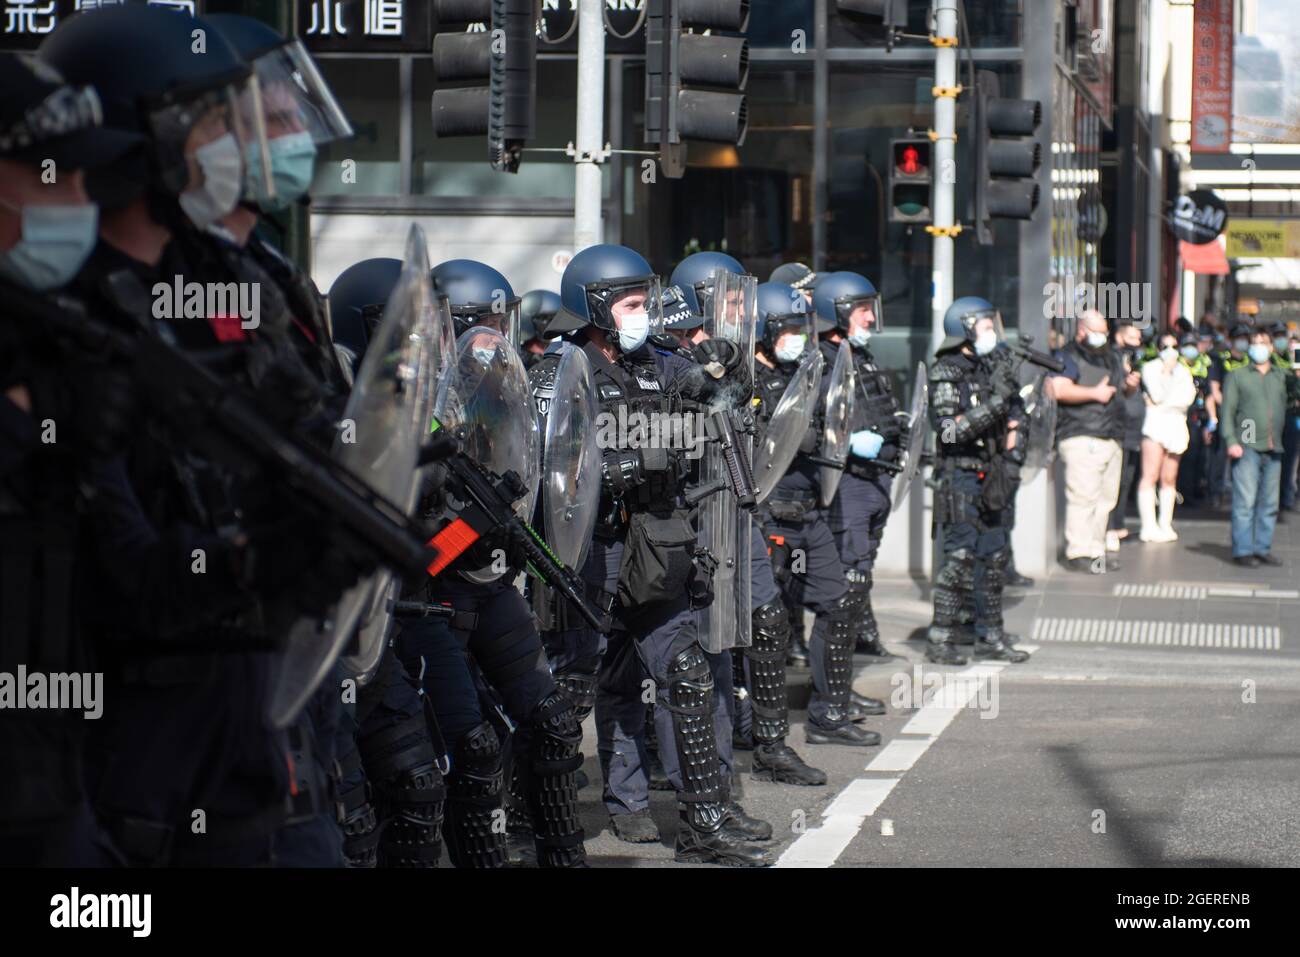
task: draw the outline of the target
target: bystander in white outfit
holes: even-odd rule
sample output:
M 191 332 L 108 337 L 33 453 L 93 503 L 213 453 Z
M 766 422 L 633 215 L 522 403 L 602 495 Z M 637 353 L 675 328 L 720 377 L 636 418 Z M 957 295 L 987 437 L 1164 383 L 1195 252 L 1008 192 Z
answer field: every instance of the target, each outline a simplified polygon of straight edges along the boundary
M 1141 524 L 1140 539 L 1144 542 L 1173 542 L 1178 536 L 1171 525 L 1177 497 L 1176 484 L 1181 455 L 1187 450 L 1190 438 L 1187 422 L 1188 407 L 1196 400 L 1196 387 L 1189 368 L 1181 358 L 1173 336 L 1162 336 L 1159 356 L 1142 367 L 1142 387 L 1147 408 L 1143 424 L 1142 471 L 1137 496 Z M 1157 517 L 1157 483 L 1159 512 Z

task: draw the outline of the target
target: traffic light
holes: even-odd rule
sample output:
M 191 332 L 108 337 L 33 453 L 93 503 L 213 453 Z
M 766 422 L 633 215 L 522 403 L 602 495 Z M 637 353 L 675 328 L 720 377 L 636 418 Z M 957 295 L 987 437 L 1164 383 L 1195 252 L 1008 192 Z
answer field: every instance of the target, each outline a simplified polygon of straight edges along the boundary
M 891 222 L 920 223 L 928 222 L 932 219 L 931 204 L 931 187 L 933 182 L 932 161 L 932 142 L 927 138 L 904 138 L 891 141 L 891 161 L 889 171 L 889 195 L 890 203 L 889 218 Z
M 435 136 L 488 136 L 489 160 L 495 170 L 517 173 L 524 143 L 533 136 L 536 88 L 537 22 L 534 0 L 434 0 L 435 28 L 431 57 L 437 86 L 432 96 L 432 117 Z M 448 24 L 460 25 L 458 30 L 445 30 Z M 450 83 L 475 85 L 446 86 Z
M 836 7 L 849 23 L 873 24 L 878 19 L 885 29 L 886 49 L 892 50 L 896 34 L 907 27 L 907 0 L 836 0 Z
M 675 179 L 684 173 L 686 143 L 691 140 L 742 145 L 747 129 L 747 103 L 744 95 L 749 65 L 748 43 L 744 36 L 718 34 L 744 34 L 749 20 L 749 0 L 647 0 L 646 39 L 646 143 L 659 145 L 664 174 Z
M 1039 186 L 1035 179 L 1041 160 L 1041 145 L 1034 140 L 1021 139 L 1034 136 L 1041 122 L 1042 106 L 1040 101 L 1002 98 L 997 74 L 980 70 L 977 79 L 978 90 L 974 115 L 975 182 L 974 195 L 976 239 L 982 245 L 991 245 L 993 240 L 990 218 L 1031 219 L 1039 201 Z

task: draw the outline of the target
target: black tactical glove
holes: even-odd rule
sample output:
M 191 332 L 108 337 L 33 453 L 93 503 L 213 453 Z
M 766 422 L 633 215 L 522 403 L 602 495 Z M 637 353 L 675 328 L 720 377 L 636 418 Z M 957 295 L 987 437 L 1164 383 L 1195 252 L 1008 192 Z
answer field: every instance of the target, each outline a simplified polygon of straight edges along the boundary
M 736 370 L 741 362 L 741 353 L 736 343 L 723 339 L 706 339 L 693 347 L 692 355 L 696 362 L 700 364 L 711 378 L 720 379 Z
M 991 370 L 991 383 L 995 394 L 1009 402 L 1018 395 L 1021 387 L 1018 376 L 1018 369 L 1014 363 L 999 362 Z
M 647 481 L 652 474 L 669 472 L 679 476 L 678 456 L 675 450 L 659 448 L 646 448 L 629 450 L 612 450 L 605 452 L 602 470 L 603 481 L 612 492 L 619 493 L 629 490 Z

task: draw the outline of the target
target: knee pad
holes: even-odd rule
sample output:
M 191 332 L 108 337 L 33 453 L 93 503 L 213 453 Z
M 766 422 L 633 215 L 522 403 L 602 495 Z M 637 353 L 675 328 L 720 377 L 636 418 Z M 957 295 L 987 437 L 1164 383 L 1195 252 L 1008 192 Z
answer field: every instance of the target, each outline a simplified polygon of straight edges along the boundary
M 765 604 L 754 610 L 752 617 L 752 643 L 750 647 L 743 649 L 744 655 L 752 661 L 771 660 L 784 660 L 791 637 L 791 624 L 789 614 L 783 603 L 779 599 Z
M 572 704 L 579 723 L 590 714 L 595 705 L 598 682 L 598 674 L 592 673 L 571 671 L 554 674 L 554 678 L 557 686 Z
M 441 856 L 441 836 L 445 791 L 442 775 L 434 763 L 402 770 L 390 784 L 387 805 L 388 814 L 380 847 L 380 865 L 387 867 L 412 868 L 436 868 Z

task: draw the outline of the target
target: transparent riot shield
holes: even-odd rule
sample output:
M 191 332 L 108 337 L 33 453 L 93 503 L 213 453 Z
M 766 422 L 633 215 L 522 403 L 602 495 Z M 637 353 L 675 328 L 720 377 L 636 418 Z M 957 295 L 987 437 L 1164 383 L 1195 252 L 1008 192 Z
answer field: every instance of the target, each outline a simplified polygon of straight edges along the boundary
M 724 483 L 722 490 L 705 498 L 699 505 L 699 544 L 708 551 L 716 564 L 713 577 L 714 601 L 701 612 L 701 646 L 713 653 L 751 644 L 750 571 L 750 536 L 753 514 L 741 508 L 729 480 L 730 471 L 721 441 L 717 441 L 716 422 L 705 426 L 707 437 L 699 465 L 701 484 Z M 705 316 L 703 330 L 710 338 L 730 340 L 741 352 L 741 367 L 728 376 L 729 385 L 708 411 L 708 417 L 723 415 L 731 419 L 736 440 L 735 453 L 743 458 L 746 471 L 752 459 L 752 435 L 734 426 L 750 413 L 753 377 L 754 336 L 757 296 L 757 279 L 720 271 L 714 273 L 710 314 Z
M 501 333 L 494 329 L 477 326 L 464 331 L 457 341 L 457 392 L 461 405 L 462 450 L 481 467 L 498 477 L 514 471 L 527 490 L 514 504 L 516 514 L 526 522 L 532 518 L 540 480 L 540 437 L 528 377 L 519 353 Z M 508 571 L 503 555 L 482 568 L 458 572 L 468 580 L 484 583 L 496 580 Z
M 821 464 L 820 471 L 821 504 L 827 508 L 834 499 L 848 458 L 852 419 L 856 390 L 856 373 L 849 343 L 844 339 L 840 344 L 832 370 L 825 400 L 824 435 L 821 448 L 821 458 L 836 464 Z
M 1053 396 L 1045 391 L 1046 376 L 1039 378 L 1026 402 L 1025 409 L 1026 420 L 1022 427 L 1028 427 L 1025 449 L 1025 459 L 1021 467 L 1021 481 L 1028 484 L 1042 471 L 1051 467 L 1055 459 L 1056 451 L 1055 437 L 1057 417 L 1057 403 Z
M 756 448 L 753 469 L 759 504 L 766 500 L 789 468 L 798 452 L 799 446 L 812 420 L 820 394 L 824 360 L 818 348 L 814 347 L 807 351 L 772 414 Z
M 539 415 L 543 415 L 542 473 L 539 516 L 540 532 L 556 556 L 571 569 L 579 570 L 586 556 L 598 515 L 602 479 L 601 472 L 602 454 L 596 440 L 599 408 L 590 363 L 582 349 L 564 342 L 549 398 L 536 397 Z M 554 604 L 558 599 L 553 589 L 534 579 L 528 584 L 531 602 L 544 631 L 555 628 Z
M 906 499 L 918 470 L 928 430 L 928 373 L 925 363 L 920 362 L 917 368 L 911 402 L 902 434 L 901 461 L 902 469 L 894 478 L 891 496 L 891 511 L 897 511 Z
M 419 490 L 418 455 L 428 427 L 427 398 L 434 390 L 437 337 L 424 236 L 418 226 L 411 226 L 402 273 L 386 305 L 380 322 L 357 371 L 331 455 L 384 499 L 410 512 Z M 324 618 L 298 620 L 291 626 L 271 697 L 270 718 L 279 729 L 289 726 L 334 664 L 368 606 L 387 589 L 392 574 L 382 568 L 350 588 Z

